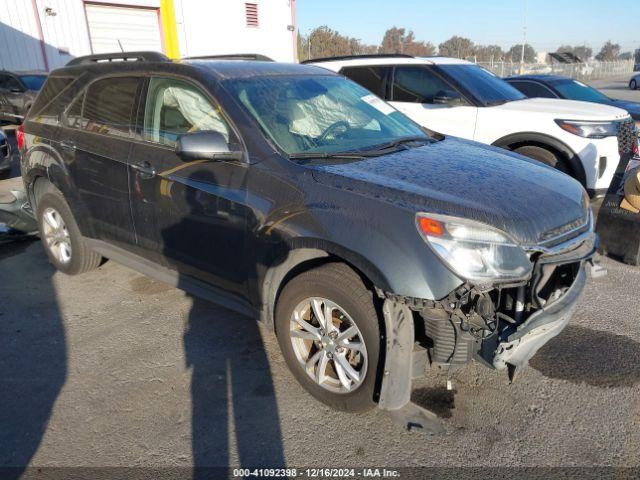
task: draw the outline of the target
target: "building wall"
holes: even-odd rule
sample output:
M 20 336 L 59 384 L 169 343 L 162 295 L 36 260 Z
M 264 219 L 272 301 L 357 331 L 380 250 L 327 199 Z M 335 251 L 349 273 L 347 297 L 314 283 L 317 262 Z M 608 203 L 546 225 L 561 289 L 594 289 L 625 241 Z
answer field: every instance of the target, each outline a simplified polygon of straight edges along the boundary
M 270 57 L 277 61 L 290 62 L 296 61 L 295 32 L 289 29 L 296 23 L 292 16 L 295 9 L 295 0 L 247 0 L 258 5 L 259 27 L 250 27 L 246 26 L 245 2 L 241 0 L 214 0 L 174 0 L 180 52 L 182 57 L 235 53 L 259 53 Z
M 17 70 L 49 70 L 63 66 L 72 58 L 92 53 L 84 3 L 130 6 L 160 9 L 162 20 L 162 36 L 165 52 L 173 57 L 231 53 L 260 53 L 281 61 L 295 61 L 295 31 L 291 31 L 293 23 L 294 0 L 248 0 L 258 5 L 259 27 L 246 26 L 245 2 L 238 0 L 0 0 L 0 69 Z

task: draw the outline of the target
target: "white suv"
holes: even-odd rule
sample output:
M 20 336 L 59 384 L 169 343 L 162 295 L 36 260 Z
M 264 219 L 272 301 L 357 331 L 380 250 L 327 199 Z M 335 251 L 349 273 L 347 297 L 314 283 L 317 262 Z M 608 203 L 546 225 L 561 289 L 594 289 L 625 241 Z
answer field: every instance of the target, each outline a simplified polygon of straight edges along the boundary
M 482 67 L 463 60 L 440 57 L 416 58 L 404 55 L 373 55 L 356 57 L 338 57 L 308 62 L 342 74 L 362 85 L 423 126 L 431 130 L 505 148 L 543 162 L 569 174 L 581 182 L 591 195 L 598 195 L 606 192 L 618 165 L 621 153 L 635 149 L 635 125 L 627 112 L 618 108 L 590 103 L 556 99 L 528 98 L 506 82 Z

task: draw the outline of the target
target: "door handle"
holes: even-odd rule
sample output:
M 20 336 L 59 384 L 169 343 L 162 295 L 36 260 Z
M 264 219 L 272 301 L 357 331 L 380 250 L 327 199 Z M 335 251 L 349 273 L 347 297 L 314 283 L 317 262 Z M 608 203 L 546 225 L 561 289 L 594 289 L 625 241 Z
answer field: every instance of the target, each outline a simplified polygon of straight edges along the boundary
M 74 151 L 76 150 L 76 146 L 74 142 L 70 141 L 62 141 L 61 140 L 60 145 L 63 149 Z
M 155 168 L 148 162 L 145 162 L 137 164 L 131 164 L 131 168 L 132 168 L 140 173 L 140 177 L 144 179 L 149 179 L 155 177 L 157 172 Z

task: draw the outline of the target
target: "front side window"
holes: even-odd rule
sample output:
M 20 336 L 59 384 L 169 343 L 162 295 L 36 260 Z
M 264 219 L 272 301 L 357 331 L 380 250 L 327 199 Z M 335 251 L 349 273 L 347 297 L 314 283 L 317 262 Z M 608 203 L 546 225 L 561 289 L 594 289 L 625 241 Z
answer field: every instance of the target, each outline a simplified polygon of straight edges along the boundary
M 447 65 L 439 65 L 438 68 L 453 79 L 465 89 L 480 103 L 485 106 L 490 106 L 497 105 L 526 98 L 522 93 L 505 81 L 482 67 L 472 64 L 451 64 Z
M 552 81 L 553 87 L 558 90 L 565 99 L 592 102 L 608 102 L 609 98 L 597 90 L 581 82 L 571 79 Z
M 413 66 L 409 67 L 396 67 L 394 75 L 392 94 L 393 101 L 430 104 L 436 103 L 436 97 L 448 97 L 452 96 L 453 89 L 447 82 L 430 70 L 422 66 Z
M 91 84 L 87 91 L 83 115 L 86 122 L 85 129 L 95 133 L 106 134 L 123 137 L 129 137 L 132 127 L 132 119 L 135 111 L 137 90 L 139 85 L 139 79 L 131 77 L 120 77 L 100 80 Z
M 255 120 L 268 137 L 286 153 L 290 155 L 301 153 L 333 153 L 371 149 L 375 146 L 409 137 L 419 137 L 425 140 L 430 139 L 417 125 L 392 107 L 354 82 L 339 76 L 282 76 L 258 77 L 228 81 L 224 85 Z
M 219 108 L 213 105 L 199 90 L 189 83 L 175 79 L 157 78 L 152 78 L 150 82 L 146 101 L 143 132 L 143 138 L 148 141 L 174 147 L 178 136 L 183 134 L 200 131 L 215 131 L 221 133 L 228 143 L 230 129 L 220 112 Z
M 370 66 L 362 66 L 360 67 L 346 67 L 342 69 L 340 73 L 344 75 L 380 97 L 385 97 L 385 78 L 387 75 L 389 67 Z

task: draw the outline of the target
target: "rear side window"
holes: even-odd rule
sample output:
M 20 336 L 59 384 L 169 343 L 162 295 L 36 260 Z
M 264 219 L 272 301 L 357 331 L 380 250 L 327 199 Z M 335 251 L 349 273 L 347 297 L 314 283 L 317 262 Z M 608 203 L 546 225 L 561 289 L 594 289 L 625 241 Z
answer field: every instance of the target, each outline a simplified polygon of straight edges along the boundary
M 388 67 L 365 66 L 367 67 L 347 67 L 342 69 L 340 73 L 351 79 L 378 96 L 385 98 L 385 79 L 390 68 Z
M 97 133 L 107 134 L 125 137 L 129 137 L 132 129 L 132 120 L 136 103 L 137 90 L 140 82 L 138 78 L 130 77 L 122 77 L 118 78 L 110 78 L 97 81 L 91 84 L 87 90 L 83 115 L 87 130 Z
M 392 95 L 393 101 L 400 102 L 407 102 L 433 104 L 436 96 L 443 95 L 454 90 L 449 84 L 433 72 L 424 67 L 396 67 L 393 82 Z
M 530 98 L 557 98 L 548 88 L 542 85 L 535 82 L 525 81 L 509 81 L 509 83 L 525 95 Z

